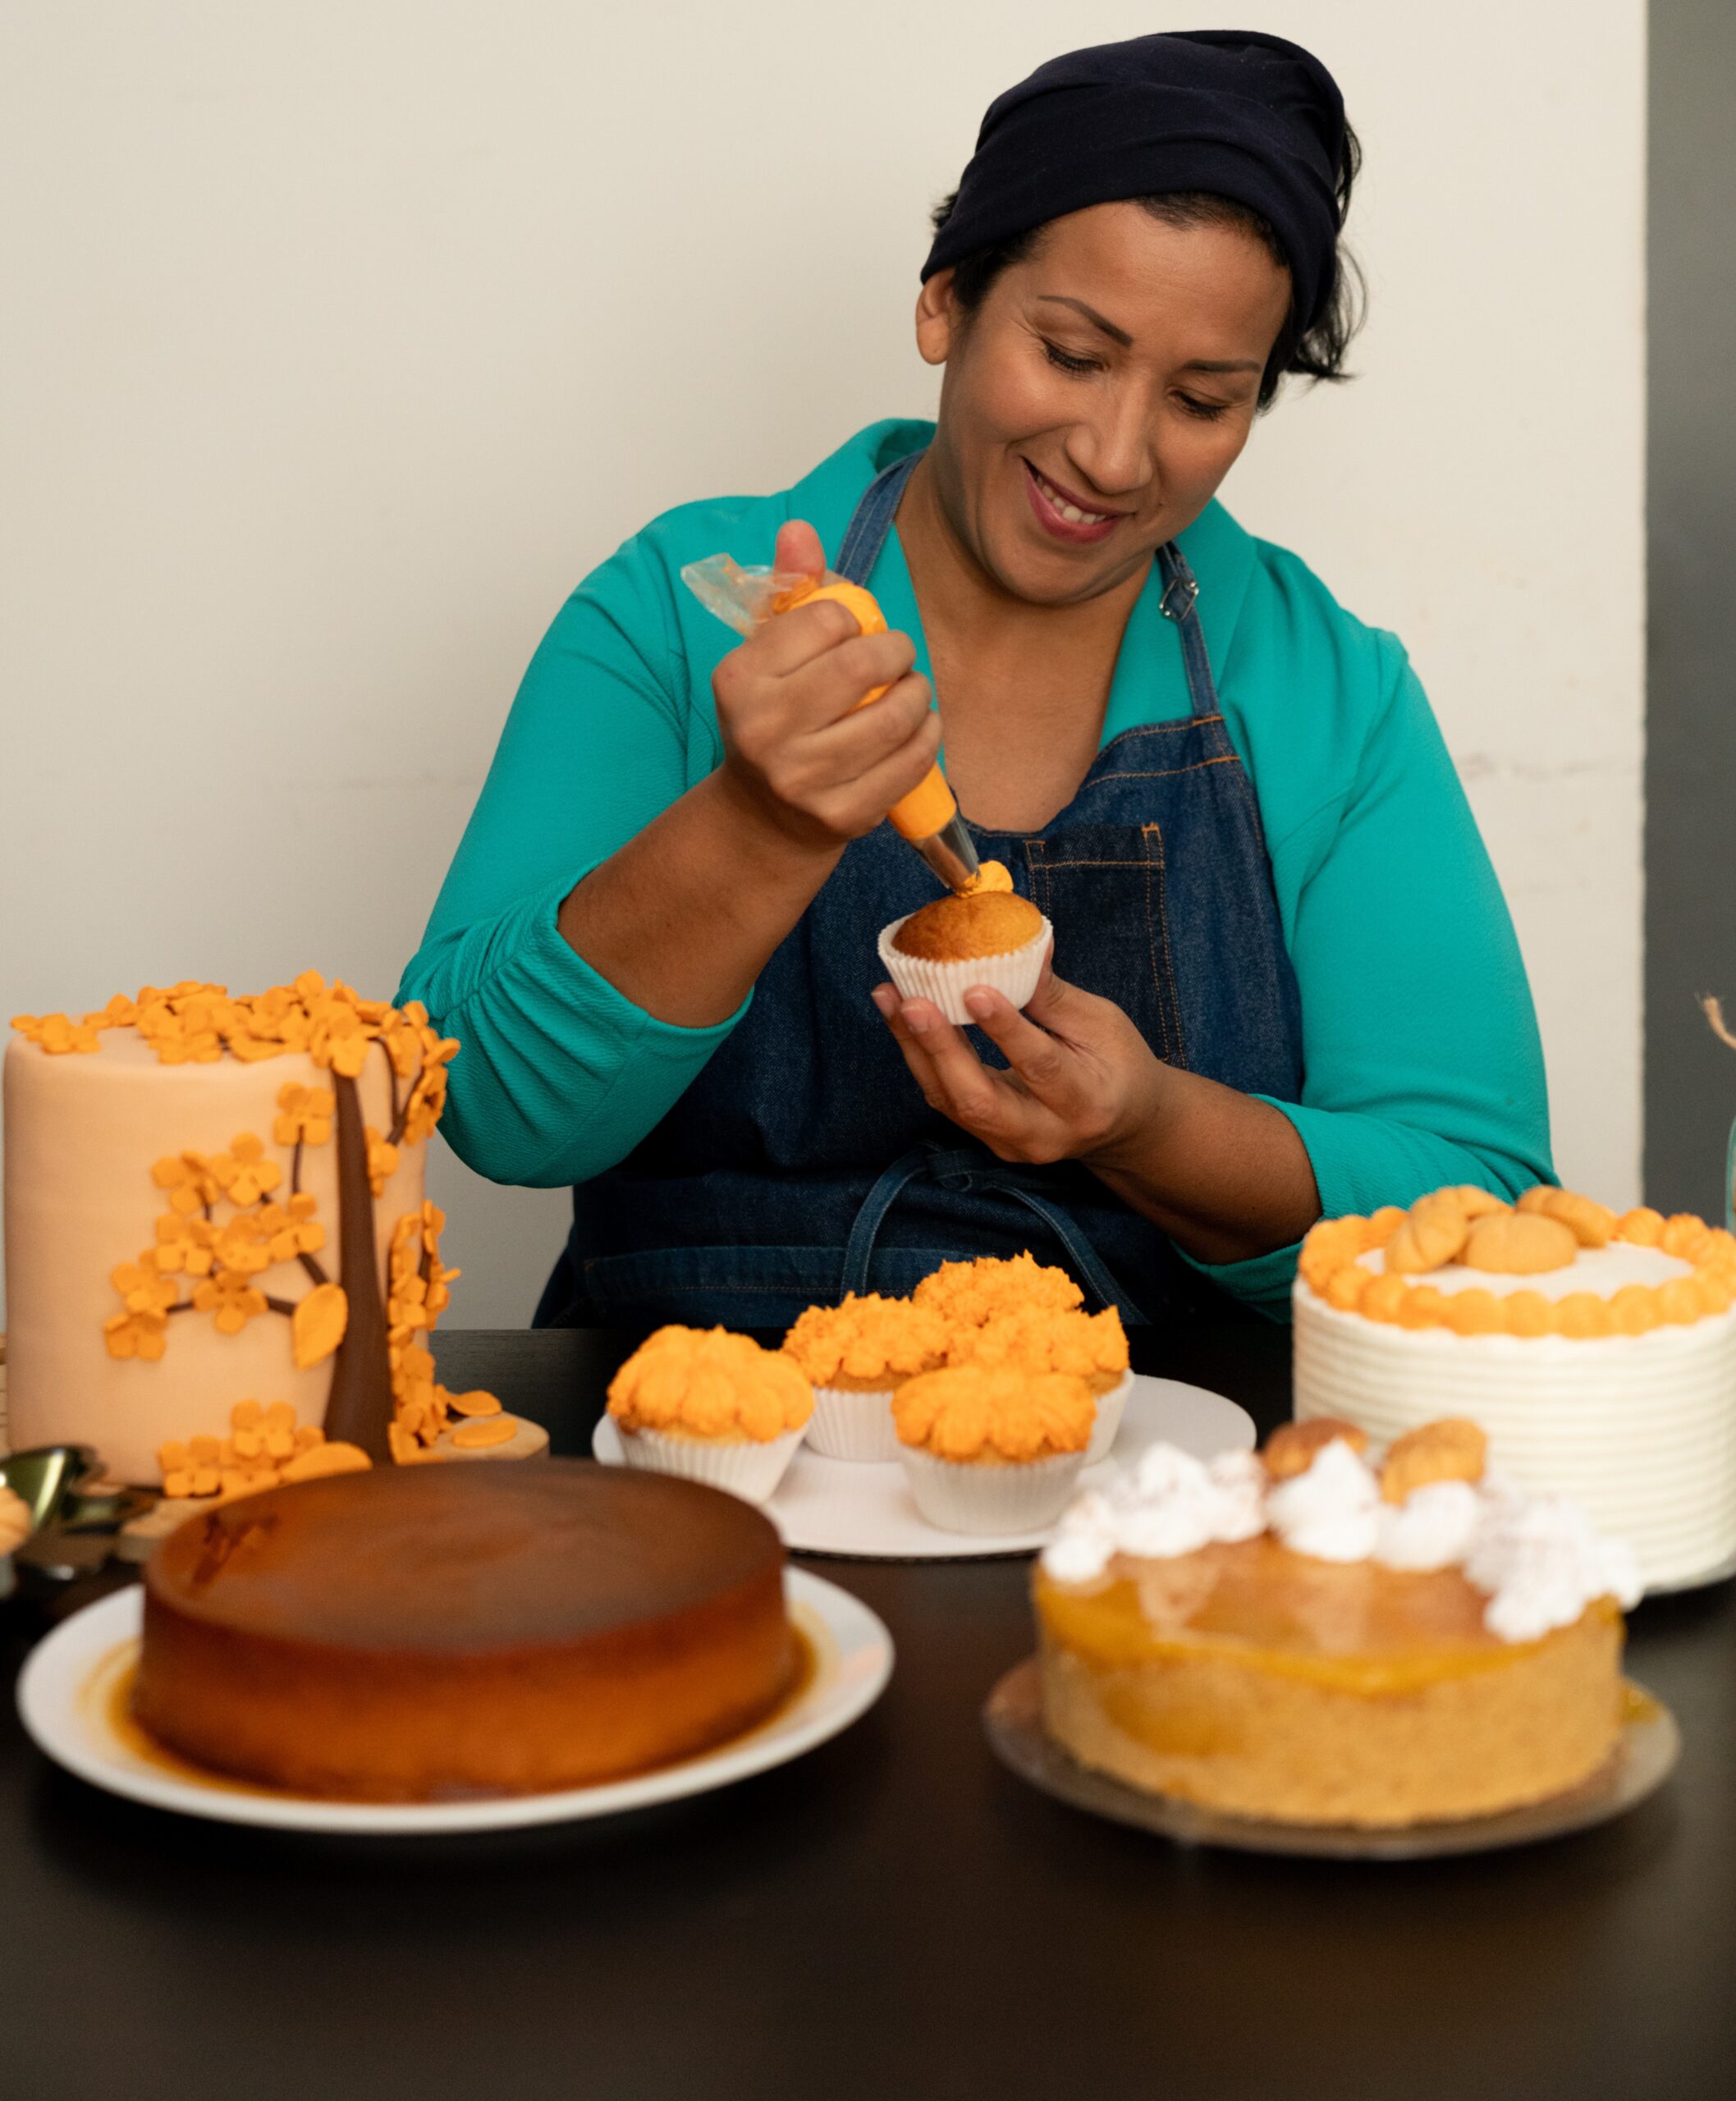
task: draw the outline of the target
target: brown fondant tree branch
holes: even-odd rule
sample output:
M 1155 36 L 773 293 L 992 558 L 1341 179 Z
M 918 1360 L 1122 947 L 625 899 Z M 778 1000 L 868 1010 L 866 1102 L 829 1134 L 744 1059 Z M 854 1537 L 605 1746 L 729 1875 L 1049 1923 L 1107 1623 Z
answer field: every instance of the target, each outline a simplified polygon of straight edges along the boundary
M 375 1239 L 373 1197 L 368 1170 L 368 1151 L 357 1082 L 333 1070 L 331 1078 L 336 1096 L 340 1252 L 338 1281 L 348 1302 L 345 1331 L 334 1357 L 324 1423 L 328 1440 L 356 1444 L 378 1463 L 389 1462 L 392 1456 L 388 1434 L 393 1408 L 387 1316 L 380 1283 Z

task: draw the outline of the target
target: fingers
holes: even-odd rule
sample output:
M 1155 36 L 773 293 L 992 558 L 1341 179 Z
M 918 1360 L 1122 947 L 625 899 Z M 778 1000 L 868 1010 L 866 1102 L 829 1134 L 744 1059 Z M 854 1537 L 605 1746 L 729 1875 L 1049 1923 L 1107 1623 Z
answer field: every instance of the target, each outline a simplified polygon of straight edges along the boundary
M 827 568 L 822 542 L 815 529 L 804 520 L 790 520 L 778 529 L 772 567 L 776 574 L 806 574 L 822 578 Z
M 932 1105 L 992 1144 L 1018 1112 L 1019 1103 L 1006 1078 L 984 1067 L 960 1029 L 951 1025 L 932 1003 L 923 999 L 902 1001 L 900 1018 L 916 1050 L 925 1061 L 936 1094 L 923 1090 Z
M 988 987 L 977 987 L 965 993 L 965 1004 L 973 1019 L 1006 1057 L 1009 1065 L 1036 1097 L 1061 1110 L 1070 1106 L 1076 1091 L 1076 1054 L 1053 1035 L 1016 1009 L 1003 995 Z

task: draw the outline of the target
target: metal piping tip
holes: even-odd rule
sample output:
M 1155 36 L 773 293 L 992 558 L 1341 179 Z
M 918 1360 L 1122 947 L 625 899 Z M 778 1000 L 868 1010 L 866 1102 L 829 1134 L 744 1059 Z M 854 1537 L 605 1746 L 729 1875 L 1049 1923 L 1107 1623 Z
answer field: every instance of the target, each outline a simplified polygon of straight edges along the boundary
M 940 881 L 953 892 L 963 892 L 978 872 L 980 859 L 961 813 L 956 813 L 941 831 L 914 844 L 918 852 Z

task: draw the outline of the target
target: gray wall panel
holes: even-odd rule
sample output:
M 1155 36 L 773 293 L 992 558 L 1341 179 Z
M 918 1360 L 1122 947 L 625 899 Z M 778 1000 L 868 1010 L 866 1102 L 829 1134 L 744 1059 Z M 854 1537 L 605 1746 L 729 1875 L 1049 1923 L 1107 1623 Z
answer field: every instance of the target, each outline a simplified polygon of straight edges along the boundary
M 1711 1037 L 1695 996 L 1717 992 L 1736 1014 L 1736 0 L 1654 0 L 1651 12 L 1648 380 L 1648 666 L 1646 862 L 1646 1191 L 1652 1204 L 1722 1216 L 1725 1137 L 1736 1107 L 1736 1055 Z

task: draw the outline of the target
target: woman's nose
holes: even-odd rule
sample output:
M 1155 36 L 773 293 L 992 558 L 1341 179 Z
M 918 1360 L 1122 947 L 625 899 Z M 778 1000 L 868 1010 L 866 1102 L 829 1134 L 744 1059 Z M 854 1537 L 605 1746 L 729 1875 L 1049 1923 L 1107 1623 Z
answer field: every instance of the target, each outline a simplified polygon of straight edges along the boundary
M 1157 474 L 1147 403 L 1143 388 L 1129 387 L 1115 390 L 1102 405 L 1102 414 L 1076 427 L 1065 447 L 1073 464 L 1089 482 L 1092 490 L 1109 501 L 1127 501 L 1146 494 Z

